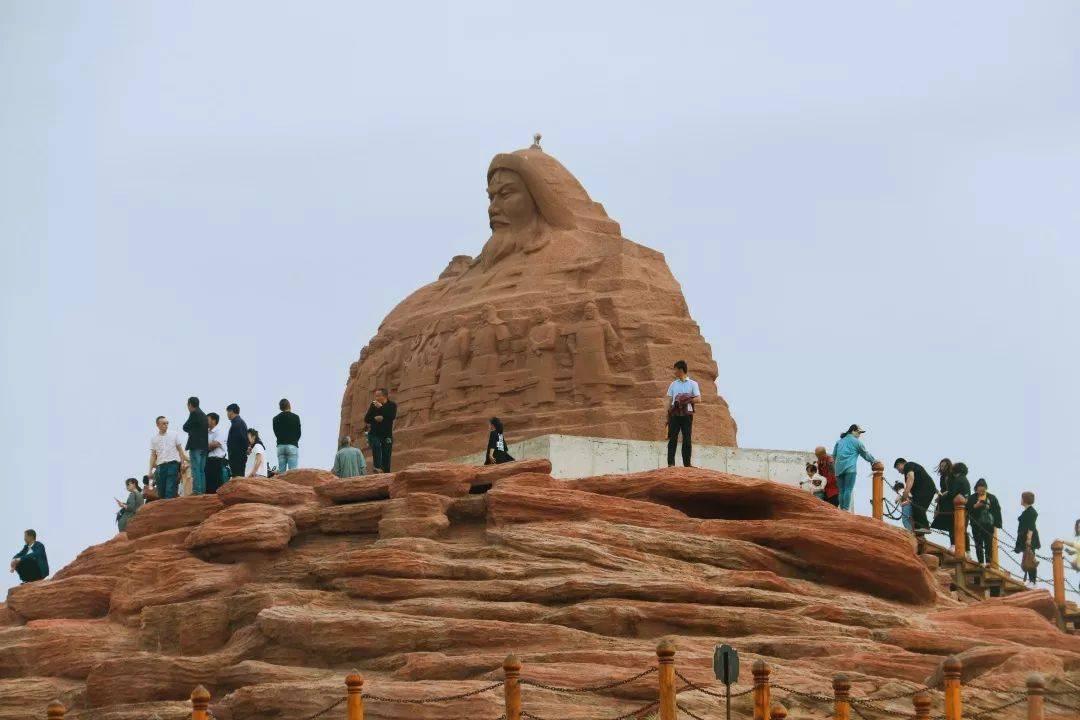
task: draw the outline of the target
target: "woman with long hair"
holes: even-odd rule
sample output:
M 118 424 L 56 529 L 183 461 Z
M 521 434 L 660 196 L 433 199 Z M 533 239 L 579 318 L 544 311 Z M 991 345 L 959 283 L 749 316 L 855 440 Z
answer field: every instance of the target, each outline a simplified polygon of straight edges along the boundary
M 129 521 L 143 504 L 143 496 L 140 489 L 138 480 L 135 478 L 128 478 L 125 482 L 125 487 L 129 493 L 125 503 L 114 497 L 119 507 L 116 517 L 117 526 L 120 532 L 124 532 Z
M 247 433 L 249 442 L 249 446 L 246 464 L 245 473 L 245 477 L 265 477 L 269 475 L 267 457 L 265 446 L 261 440 L 258 429 L 249 428 Z
M 484 465 L 496 464 L 513 461 L 514 459 L 507 451 L 507 445 L 503 433 L 503 425 L 500 419 L 496 417 L 492 417 L 489 421 L 489 436 Z
M 968 469 L 965 463 L 959 462 L 954 464 L 949 463 L 946 487 L 946 491 L 938 499 L 938 511 L 933 526 L 948 532 L 952 549 L 956 547 L 956 539 L 954 523 L 954 502 L 958 496 L 966 498 L 971 495 L 971 487 L 968 477 Z M 965 550 L 971 547 L 971 542 L 965 542 Z M 966 525 L 963 531 L 966 539 L 967 533 Z
M 949 479 L 952 473 L 953 463 L 949 458 L 944 458 L 939 461 L 936 471 L 939 476 L 939 489 L 935 496 L 936 502 L 933 519 L 931 523 L 932 528 L 952 533 L 953 524 L 953 507 L 944 500 L 949 488 Z

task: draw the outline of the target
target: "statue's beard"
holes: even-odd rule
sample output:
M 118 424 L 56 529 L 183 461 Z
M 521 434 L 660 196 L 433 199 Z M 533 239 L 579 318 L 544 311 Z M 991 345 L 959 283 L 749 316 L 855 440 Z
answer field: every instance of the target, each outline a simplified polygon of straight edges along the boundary
M 521 228 L 499 227 L 494 229 L 491 237 L 487 242 L 481 254 L 481 261 L 484 268 L 489 268 L 503 259 L 514 254 L 523 254 L 530 251 L 538 244 L 542 230 L 539 222 L 535 222 Z

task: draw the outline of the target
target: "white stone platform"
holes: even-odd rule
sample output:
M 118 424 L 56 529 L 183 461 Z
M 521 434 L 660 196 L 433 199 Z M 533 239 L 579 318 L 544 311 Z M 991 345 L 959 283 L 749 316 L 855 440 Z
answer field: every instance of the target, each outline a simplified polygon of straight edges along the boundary
M 666 467 L 667 441 L 646 441 L 562 435 L 544 435 L 508 445 L 508 450 L 515 459 L 547 458 L 552 464 L 552 475 L 557 478 L 572 478 L 641 471 Z M 692 462 L 696 466 L 751 477 L 760 477 L 796 486 L 805 475 L 805 464 L 813 458 L 812 452 L 756 449 L 694 444 Z M 483 464 L 484 453 L 476 453 L 451 460 L 457 464 Z M 681 464 L 681 446 L 676 455 L 676 464 Z

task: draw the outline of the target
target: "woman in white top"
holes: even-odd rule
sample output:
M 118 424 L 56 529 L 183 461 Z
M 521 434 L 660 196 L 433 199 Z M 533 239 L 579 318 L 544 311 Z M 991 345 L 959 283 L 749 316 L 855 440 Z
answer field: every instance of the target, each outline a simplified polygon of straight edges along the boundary
M 811 493 L 816 497 L 823 500 L 825 499 L 825 478 L 818 473 L 818 468 L 816 463 L 810 462 L 805 465 L 806 471 L 806 475 L 799 483 L 800 489 Z
M 250 428 L 247 433 L 249 442 L 249 446 L 245 470 L 245 477 L 264 477 L 268 476 L 267 454 L 263 443 L 260 438 L 258 430 Z

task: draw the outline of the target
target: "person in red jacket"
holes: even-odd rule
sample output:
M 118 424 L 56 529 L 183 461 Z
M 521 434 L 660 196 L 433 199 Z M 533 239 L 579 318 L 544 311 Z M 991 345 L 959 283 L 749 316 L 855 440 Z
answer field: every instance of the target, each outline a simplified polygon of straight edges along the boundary
M 825 493 L 825 501 L 834 506 L 839 508 L 839 488 L 837 484 L 834 461 L 832 456 L 827 454 L 825 447 L 819 445 L 815 450 L 815 454 L 817 458 L 818 473 L 826 478 Z

